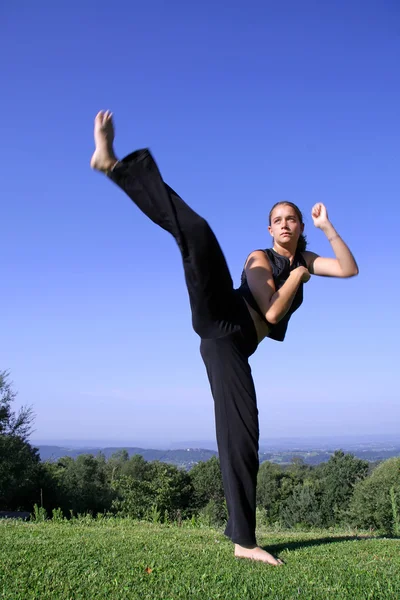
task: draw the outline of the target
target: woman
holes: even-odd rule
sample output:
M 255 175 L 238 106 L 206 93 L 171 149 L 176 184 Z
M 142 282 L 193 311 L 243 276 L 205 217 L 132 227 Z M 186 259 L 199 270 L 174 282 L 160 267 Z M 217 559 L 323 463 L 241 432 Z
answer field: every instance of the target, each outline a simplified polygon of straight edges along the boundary
M 91 162 L 91 167 L 104 173 L 121 188 L 150 219 L 173 235 L 180 249 L 191 308 L 193 329 L 201 338 L 200 351 L 207 370 L 214 401 L 218 450 L 229 517 L 225 533 L 235 543 L 235 556 L 278 565 L 283 563 L 256 545 L 255 534 L 256 485 L 259 464 L 258 455 L 258 414 L 255 390 L 248 360 L 264 337 L 282 341 L 291 315 L 302 303 L 302 285 L 310 279 L 310 274 L 350 278 L 358 273 L 358 268 L 348 248 L 329 221 L 325 207 L 319 203 L 312 208 L 313 223 L 323 230 L 331 243 L 336 258 L 323 258 L 305 250 L 304 226 L 300 212 L 295 205 L 285 202 L 275 205 L 270 214 L 269 231 L 274 241 L 273 250 L 253 251 L 247 259 L 240 288 L 235 290 L 223 253 L 208 223 L 198 215 L 164 182 L 154 161 L 148 150 L 139 150 L 119 161 L 113 150 L 114 131 L 111 112 L 101 112 L 96 116 L 94 133 L 96 146 Z

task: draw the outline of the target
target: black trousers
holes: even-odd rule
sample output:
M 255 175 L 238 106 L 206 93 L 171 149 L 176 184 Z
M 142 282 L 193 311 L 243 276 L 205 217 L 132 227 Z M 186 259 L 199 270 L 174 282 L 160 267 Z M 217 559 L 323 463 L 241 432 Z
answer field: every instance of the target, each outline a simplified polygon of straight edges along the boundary
M 149 151 L 145 149 L 131 154 L 118 163 L 109 176 L 134 202 L 150 219 L 173 235 L 180 249 L 191 308 L 193 329 L 201 338 L 201 354 L 206 367 L 214 400 L 218 450 L 229 517 L 225 533 L 233 542 L 243 545 L 255 544 L 255 518 L 257 473 L 259 468 L 258 451 L 259 436 L 258 413 L 255 390 L 248 358 L 257 348 L 257 335 L 254 324 L 243 299 L 235 289 L 222 251 L 215 236 L 207 222 L 190 208 L 163 180 Z

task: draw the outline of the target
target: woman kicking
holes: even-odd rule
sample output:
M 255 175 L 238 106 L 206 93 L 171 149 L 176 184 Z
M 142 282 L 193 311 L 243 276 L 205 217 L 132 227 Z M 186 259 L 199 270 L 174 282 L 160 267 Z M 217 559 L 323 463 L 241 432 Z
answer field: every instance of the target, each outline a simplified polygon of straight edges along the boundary
M 358 274 L 358 268 L 349 248 L 333 228 L 323 204 L 316 204 L 312 210 L 313 223 L 325 233 L 333 248 L 336 258 L 324 258 L 305 250 L 304 226 L 301 213 L 295 205 L 282 201 L 272 208 L 269 218 L 269 231 L 274 241 L 272 249 L 254 251 L 247 257 L 240 288 L 235 289 L 222 251 L 208 223 L 191 209 L 163 180 L 148 149 L 139 150 L 118 161 L 113 149 L 114 131 L 111 112 L 100 111 L 95 119 L 94 133 L 96 148 L 91 161 L 91 167 L 104 173 L 128 195 L 146 216 L 173 235 L 180 249 L 191 309 L 193 329 L 201 337 L 200 351 L 207 371 L 215 406 L 216 431 L 220 463 L 229 517 L 225 533 L 235 545 L 235 556 L 278 565 L 283 563 L 258 546 L 255 539 L 256 487 L 259 464 L 258 453 L 259 432 L 256 394 L 248 360 L 265 336 L 283 342 L 290 317 L 301 304 L 303 297 L 303 284 L 310 279 L 310 274 L 337 277 L 350 277 Z

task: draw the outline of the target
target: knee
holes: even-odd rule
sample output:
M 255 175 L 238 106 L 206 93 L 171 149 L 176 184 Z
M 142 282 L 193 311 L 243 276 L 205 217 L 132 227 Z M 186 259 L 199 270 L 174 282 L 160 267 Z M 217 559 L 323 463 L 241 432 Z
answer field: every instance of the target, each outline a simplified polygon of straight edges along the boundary
M 219 333 L 217 324 L 214 321 L 211 315 L 201 313 L 201 314 L 192 314 L 192 327 L 195 332 L 201 339 L 200 351 L 203 358 L 204 359 L 208 358 L 214 351 L 215 343 L 218 338 Z
M 207 221 L 202 217 L 196 214 L 196 218 L 192 219 L 189 228 L 191 235 L 197 237 L 202 237 L 210 235 L 211 228 Z

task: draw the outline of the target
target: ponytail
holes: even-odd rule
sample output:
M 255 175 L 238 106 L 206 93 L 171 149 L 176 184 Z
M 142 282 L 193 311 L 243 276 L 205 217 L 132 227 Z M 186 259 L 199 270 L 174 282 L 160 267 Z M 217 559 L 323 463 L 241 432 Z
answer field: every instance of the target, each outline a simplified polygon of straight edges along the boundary
M 302 252 L 306 250 L 307 246 L 307 240 L 305 235 L 303 234 L 301 234 L 299 238 L 297 246 L 297 250 L 298 252 Z

